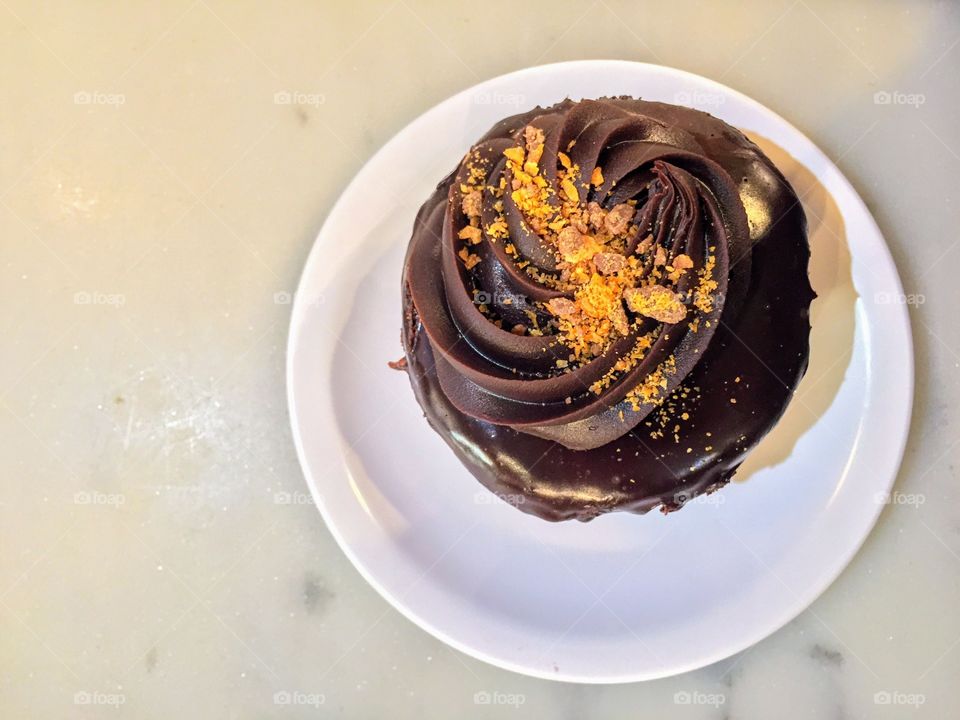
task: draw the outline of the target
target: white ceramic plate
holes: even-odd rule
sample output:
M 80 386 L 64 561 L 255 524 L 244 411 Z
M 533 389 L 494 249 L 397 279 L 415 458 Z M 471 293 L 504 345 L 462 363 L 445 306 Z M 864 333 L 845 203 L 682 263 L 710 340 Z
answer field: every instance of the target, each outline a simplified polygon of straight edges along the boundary
M 545 678 L 604 683 L 651 679 L 694 669 L 744 650 L 797 616 L 837 577 L 861 545 L 881 511 L 901 458 L 909 422 L 913 380 L 911 338 L 900 282 L 880 232 L 858 195 L 829 159 L 789 123 L 749 98 L 715 82 L 674 69 L 622 61 L 587 61 L 535 67 L 484 82 L 433 107 L 396 135 L 359 171 L 330 214 L 307 261 L 293 307 L 287 365 L 289 403 L 296 446 L 311 492 L 331 532 L 362 575 L 394 606 L 421 627 L 465 653 L 508 669 Z M 416 210 L 482 132 L 506 115 L 564 99 L 621 94 L 697 106 L 744 130 L 762 144 L 803 196 L 811 227 L 813 286 L 820 296 L 814 303 L 811 367 L 785 417 L 753 454 L 730 486 L 669 516 L 614 513 L 589 523 L 548 523 L 511 508 L 479 486 L 426 423 L 403 373 L 388 369 L 387 362 L 401 357 L 400 267 Z

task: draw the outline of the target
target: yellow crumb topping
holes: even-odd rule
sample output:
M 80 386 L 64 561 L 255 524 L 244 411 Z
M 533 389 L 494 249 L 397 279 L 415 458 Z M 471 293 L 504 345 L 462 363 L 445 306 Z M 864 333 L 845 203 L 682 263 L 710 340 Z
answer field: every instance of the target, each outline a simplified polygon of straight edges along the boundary
M 627 400 L 635 411 L 640 410 L 642 405 L 660 402 L 663 397 L 663 393 L 668 385 L 668 377 L 676 372 L 675 358 L 671 356 L 659 364 L 656 370 L 650 373 L 642 383 L 628 393 Z

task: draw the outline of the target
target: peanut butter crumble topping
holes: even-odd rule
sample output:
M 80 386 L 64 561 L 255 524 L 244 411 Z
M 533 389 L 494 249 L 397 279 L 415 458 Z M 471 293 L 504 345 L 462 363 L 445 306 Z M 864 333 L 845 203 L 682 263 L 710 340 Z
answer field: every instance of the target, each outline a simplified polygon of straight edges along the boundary
M 477 155 L 467 162 L 467 180 L 461 186 L 461 209 L 469 224 L 457 232 L 464 245 L 457 254 L 468 271 L 482 261 L 471 249 L 487 238 L 494 243 L 504 239 L 503 251 L 515 261 L 516 267 L 542 285 L 564 295 L 538 304 L 549 320 L 544 325 L 537 312 L 525 311 L 531 323 L 510 325 L 509 332 L 520 335 L 553 334 L 570 352 L 569 357 L 556 360 L 557 371 L 567 372 L 604 354 L 614 341 L 638 331 L 645 318 L 671 326 L 688 319 L 689 310 L 711 313 L 717 282 L 713 280 L 714 260 L 711 247 L 701 269 L 685 252 L 672 255 L 649 234 L 637 243 L 637 200 L 629 200 L 606 209 L 588 196 L 605 182 L 602 167 L 595 167 L 587 180 L 581 178 L 579 166 L 564 152 L 556 152 L 556 183 L 547 180 L 542 165 L 546 137 L 543 130 L 529 124 L 518 133 L 518 143 L 503 150 L 507 170 L 495 185 L 487 185 L 487 166 Z M 512 241 L 503 203 L 512 201 L 527 226 L 556 258 L 555 270 L 545 271 L 524 258 Z M 631 351 L 617 361 L 611 370 L 589 388 L 598 394 L 642 361 L 660 331 L 638 335 Z M 654 401 L 667 386 L 667 377 L 676 370 L 671 356 L 630 393 L 627 400 L 636 407 Z M 484 190 L 494 196 L 495 220 L 482 228 Z M 696 272 L 693 292 L 679 292 L 677 287 L 687 272 Z M 699 313 L 689 321 L 690 332 L 698 332 L 701 317 Z

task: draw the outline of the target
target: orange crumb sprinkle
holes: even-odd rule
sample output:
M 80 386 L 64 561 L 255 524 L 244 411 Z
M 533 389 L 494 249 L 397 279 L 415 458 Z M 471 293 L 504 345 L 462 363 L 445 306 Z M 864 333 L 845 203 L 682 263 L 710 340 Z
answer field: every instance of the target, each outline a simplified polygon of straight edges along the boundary
M 458 253 L 458 255 L 463 262 L 467 270 L 470 270 L 479 263 L 481 259 L 478 255 L 470 253 L 466 248 L 462 248 Z

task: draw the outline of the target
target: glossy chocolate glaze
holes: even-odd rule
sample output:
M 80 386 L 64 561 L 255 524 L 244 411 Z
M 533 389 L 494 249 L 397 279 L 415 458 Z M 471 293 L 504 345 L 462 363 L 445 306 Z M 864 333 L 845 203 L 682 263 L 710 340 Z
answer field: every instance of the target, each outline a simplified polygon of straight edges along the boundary
M 674 214 L 678 222 L 647 224 L 666 246 L 704 253 L 714 246 L 722 277 L 713 313 L 703 313 L 700 331 L 689 332 L 688 323 L 664 327 L 649 355 L 655 358 L 673 355 L 678 367 L 662 403 L 631 409 L 622 397 L 652 369 L 649 363 L 599 395 L 582 391 L 568 401 L 570 376 L 553 374 L 538 362 L 555 360 L 556 341 L 510 335 L 475 317 L 470 290 L 517 295 L 523 302 L 549 299 L 556 291 L 533 285 L 497 251 L 495 242 L 484 243 L 477 272 L 469 276 L 450 254 L 460 225 L 458 190 L 465 164 L 443 181 L 418 214 L 403 273 L 403 341 L 411 384 L 428 420 L 477 479 L 520 509 L 549 520 L 589 519 L 614 509 L 642 513 L 658 506 L 673 511 L 698 494 L 714 491 L 729 481 L 747 453 L 778 421 L 807 366 L 811 290 L 807 276 L 809 254 L 803 210 L 787 181 L 764 154 L 737 130 L 705 113 L 670 105 L 620 98 L 542 107 L 501 121 L 477 145 L 492 166 L 528 123 L 545 129 L 548 155 L 577 138 L 575 161 L 588 171 L 596 164 L 612 176 L 593 196 L 606 208 L 629 197 L 638 198 L 638 217 L 664 199 L 655 192 L 676 181 L 676 191 L 699 194 Z M 540 252 L 521 224 L 511 224 L 511 237 L 526 257 L 549 273 L 552 256 Z M 585 389 L 595 368 L 584 367 Z M 542 160 L 545 175 L 552 163 Z

